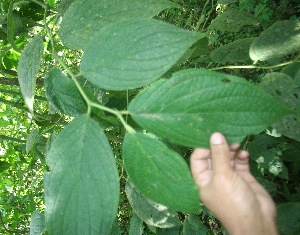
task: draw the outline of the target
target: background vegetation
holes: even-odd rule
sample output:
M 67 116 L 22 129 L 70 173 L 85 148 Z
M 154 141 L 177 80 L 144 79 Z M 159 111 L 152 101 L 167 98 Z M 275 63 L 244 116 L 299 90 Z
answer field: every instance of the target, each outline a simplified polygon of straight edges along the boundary
M 177 71 L 190 68 L 203 68 L 241 77 L 266 91 L 277 101 L 295 112 L 277 122 L 272 123 L 263 131 L 255 135 L 247 135 L 241 145 L 251 153 L 251 169 L 256 178 L 263 184 L 278 205 L 280 232 L 284 234 L 300 234 L 300 187 L 299 179 L 300 167 L 300 129 L 299 120 L 300 70 L 300 26 L 299 21 L 300 5 L 298 0 L 184 0 L 172 0 L 179 7 L 173 8 L 168 6 L 153 14 L 154 18 L 171 23 L 177 27 L 204 34 L 185 46 L 186 52 L 162 77 L 169 78 Z M 1 0 L 0 19 L 0 146 L 0 234 L 40 234 L 44 232 L 45 195 L 43 181 L 45 172 L 50 170 L 46 162 L 45 157 L 57 136 L 74 117 L 86 112 L 87 107 L 80 93 L 73 91 L 74 82 L 62 80 L 65 73 L 55 70 L 48 71 L 55 65 L 70 76 L 69 71 L 79 74 L 83 51 L 73 43 L 72 35 L 68 37 L 59 34 L 64 17 L 73 0 L 33 0 L 29 1 Z M 93 107 L 90 111 L 94 120 L 101 124 L 109 141 L 115 159 L 120 181 L 120 190 L 117 217 L 110 234 L 225 234 L 223 227 L 206 208 L 202 207 L 199 213 L 176 212 L 148 200 L 141 194 L 137 193 L 132 183 L 127 183 L 127 174 L 124 168 L 122 152 L 126 126 L 109 111 Z M 127 110 L 129 104 L 145 84 L 129 89 L 118 91 L 93 85 L 83 78 L 78 76 L 78 82 L 93 102 L 118 110 Z M 169 148 L 180 154 L 187 163 L 193 146 L 187 145 L 181 146 L 165 141 Z M 124 113 L 124 120 L 128 123 L 127 132 L 132 127 L 136 130 L 142 131 L 148 128 L 140 128 L 128 113 Z M 26 73 L 28 66 L 32 66 L 31 75 L 37 70 L 37 81 L 22 80 L 22 74 Z M 34 103 L 24 99 L 24 91 L 30 91 L 34 87 Z M 41 59 L 37 58 L 32 59 L 33 66 L 28 64 L 28 60 L 39 54 L 29 54 L 41 50 Z M 62 83 L 49 82 L 49 77 L 58 77 Z M 158 220 L 155 223 L 149 219 L 153 217 Z M 56 91 L 55 96 L 48 91 Z M 163 223 L 157 223 L 163 219 L 167 220 Z M 241 101 L 242 106 L 249 107 Z M 64 44 L 59 37 L 65 39 Z

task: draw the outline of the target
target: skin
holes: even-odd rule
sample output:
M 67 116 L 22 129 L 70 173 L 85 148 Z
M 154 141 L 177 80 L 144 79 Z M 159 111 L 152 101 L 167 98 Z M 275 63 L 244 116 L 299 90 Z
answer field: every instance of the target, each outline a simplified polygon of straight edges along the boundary
M 205 149 L 199 148 L 194 151 L 191 157 L 191 169 L 193 177 L 198 187 L 202 201 L 214 214 L 222 223 L 230 235 L 277 235 L 278 231 L 276 225 L 276 207 L 271 197 L 266 191 L 255 179 L 250 172 L 249 167 L 249 153 L 243 150 L 239 151 L 240 144 L 236 144 L 229 146 L 226 141 L 225 137 L 220 133 L 214 133 L 211 137 L 211 149 Z

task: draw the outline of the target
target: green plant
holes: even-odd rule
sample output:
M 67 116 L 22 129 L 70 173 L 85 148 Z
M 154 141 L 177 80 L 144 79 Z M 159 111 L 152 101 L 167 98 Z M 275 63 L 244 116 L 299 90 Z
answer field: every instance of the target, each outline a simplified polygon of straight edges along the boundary
M 288 202 L 299 207 L 299 196 L 297 177 L 299 173 L 299 160 L 295 158 L 284 159 L 283 156 L 293 155 L 299 145 L 299 73 L 299 30 L 300 24 L 298 20 L 273 21 L 263 18 L 271 26 L 256 34 L 261 19 L 257 16 L 267 15 L 269 11 L 262 10 L 255 15 L 245 11 L 245 5 L 237 6 L 231 1 L 219 4 L 222 10 L 213 16 L 214 9 L 218 4 L 214 1 L 202 1 L 203 9 L 193 10 L 198 14 L 178 14 L 181 2 L 176 3 L 163 0 L 120 0 L 108 1 L 104 0 L 70 1 L 61 1 L 56 11 L 57 1 L 3 2 L 2 8 L 7 12 L 7 24 L 6 39 L 2 43 L 8 48 L 2 59 L 1 72 L 17 69 L 22 97 L 41 132 L 32 129 L 26 141 L 26 152 L 33 156 L 32 164 L 40 163 L 46 172 L 44 178 L 45 216 L 36 211 L 32 214 L 30 227 L 33 234 L 47 233 L 52 234 L 120 234 L 119 224 L 123 223 L 119 205 L 126 202 L 125 193 L 134 212 L 130 224 L 129 234 L 155 233 L 160 234 L 179 234 L 182 228 L 182 234 L 200 233 L 204 235 L 208 229 L 221 233 L 223 228 L 213 228 L 211 215 L 200 202 L 198 190 L 191 177 L 186 158 L 181 157 L 195 147 L 207 147 L 210 134 L 215 131 L 223 132 L 230 143 L 243 141 L 253 156 L 252 167 L 255 175 L 274 197 L 277 202 Z M 239 71 L 244 68 L 264 71 L 262 82 L 255 84 L 240 76 L 231 74 L 230 70 Z M 42 116 L 38 115 L 47 108 L 38 105 L 34 98 L 37 91 L 47 97 L 52 115 Z M 233 42 L 223 46 L 231 40 L 212 39 L 211 34 L 232 32 Z M 21 34 L 17 27 L 25 15 L 32 20 L 28 28 L 19 26 Z M 45 74 L 44 89 L 37 89 L 39 73 Z M 34 36 L 19 55 L 25 41 L 19 40 L 29 35 Z M 285 234 L 299 230 L 280 225 Z M 291 204 L 282 204 L 279 211 L 290 210 Z M 252 26 L 250 37 L 244 37 L 244 32 Z M 274 138 L 276 130 L 286 137 Z M 289 176 L 289 163 L 283 161 L 289 162 L 295 168 Z M 35 9 L 36 13 L 25 13 L 31 7 Z M 190 2 L 185 7 L 196 7 Z M 224 69 L 227 73 L 212 71 Z M 194 30 L 181 29 L 178 25 Z M 9 63 L 3 59 L 8 57 L 9 52 Z M 286 180 L 293 186 L 287 187 Z M 261 7 L 267 7 L 264 0 Z M 252 60 L 254 64 L 244 65 Z M 143 220 L 148 227 L 144 228 Z M 126 230 L 127 224 L 121 230 Z

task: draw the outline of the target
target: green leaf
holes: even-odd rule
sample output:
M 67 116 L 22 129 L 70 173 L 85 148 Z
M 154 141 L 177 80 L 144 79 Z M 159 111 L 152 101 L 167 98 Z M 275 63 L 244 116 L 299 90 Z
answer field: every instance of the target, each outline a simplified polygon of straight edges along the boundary
M 257 60 L 264 61 L 279 58 L 290 54 L 300 52 L 300 22 L 292 20 L 286 20 L 284 21 L 277 21 L 270 27 L 260 34 L 258 38 L 254 40 L 250 48 L 250 55 L 251 59 L 255 61 Z
M 26 142 L 26 153 L 28 154 L 29 152 L 32 148 L 38 141 L 40 136 L 39 137 L 39 133 L 38 129 L 33 129 L 28 136 Z
M 112 228 L 109 235 L 120 235 L 121 234 L 119 225 L 117 220 L 115 220 L 113 224 Z
M 164 9 L 178 7 L 178 5 L 166 0 L 142 0 L 144 1 L 136 0 L 87 0 L 83 1 L 77 0 L 70 7 L 65 14 L 60 29 L 60 36 L 63 42 L 69 47 L 75 49 L 83 49 L 88 45 L 92 37 L 99 34 L 99 30 L 111 23 L 124 20 L 138 18 L 150 18 L 156 15 Z
M 229 9 L 223 13 L 218 15 L 211 23 L 208 28 L 209 32 L 214 30 L 222 32 L 239 32 L 244 27 L 248 25 L 258 25 L 259 21 L 251 14 L 246 12 L 232 9 Z
M 45 228 L 45 218 L 43 214 L 38 211 L 34 211 L 31 215 L 30 230 L 30 235 L 40 235 L 44 232 Z
M 143 235 L 143 221 L 134 213 L 132 217 L 131 218 L 130 224 L 129 235 Z
M 164 228 L 169 228 L 180 225 L 180 221 L 177 214 L 169 209 L 165 206 L 154 202 L 146 198 L 134 187 L 132 183 L 127 182 L 125 187 L 125 191 L 128 198 L 128 200 L 132 207 L 135 213 L 147 224 L 151 226 L 159 227 Z
M 87 105 L 85 101 L 73 81 L 65 75 L 57 68 L 53 68 L 46 74 L 45 85 L 47 99 L 50 101 L 53 106 L 63 113 L 72 116 L 76 116 L 85 113 L 87 110 Z
M 193 215 L 189 215 L 185 220 L 183 224 L 183 235 L 206 235 L 207 230 L 208 230 L 205 225 L 201 223 L 201 219 L 198 217 Z
M 278 220 L 277 218 L 279 230 L 281 235 L 298 235 L 300 232 L 300 212 L 299 214 L 300 208 L 300 203 L 298 202 L 288 202 L 290 203 L 285 203 L 277 205 L 278 215 Z
M 45 190 L 46 212 L 46 226 L 49 234 L 109 234 L 115 219 L 118 207 L 119 193 L 119 179 L 115 161 L 112 151 L 104 133 L 96 122 L 85 115 L 76 118 L 69 124 L 65 128 L 54 141 L 47 155 L 46 160 L 51 172 L 45 174 L 44 184 Z
M 220 47 L 212 51 L 211 55 L 213 62 L 218 63 L 224 64 L 228 62 L 235 63 L 250 60 L 249 53 L 249 49 L 251 44 L 254 39 L 255 38 L 246 38 L 244 39 L 240 39 L 233 42 Z
M 7 162 L 3 161 L 0 161 L 0 173 L 8 169 L 9 167 L 10 169 L 11 164 Z
M 125 137 L 123 147 L 123 159 L 125 169 L 133 183 L 138 189 L 142 193 L 148 198 L 156 202 L 164 205 L 175 211 L 180 211 L 190 213 L 198 213 L 200 208 L 199 190 L 191 176 L 191 174 L 187 164 L 180 155 L 170 149 L 160 141 L 141 133 L 137 133 L 135 134 L 126 134 Z
M 285 107 L 278 103 L 268 94 L 245 80 L 241 78 L 229 75 L 201 69 L 190 69 L 175 73 L 172 78 L 166 81 L 162 80 L 155 83 L 138 94 L 129 106 L 129 110 L 133 119 L 142 127 L 152 132 L 159 137 L 168 139 L 172 142 L 180 145 L 194 147 L 209 147 L 209 139 L 211 134 L 216 131 L 224 132 L 230 144 L 240 142 L 246 136 L 250 134 L 256 134 L 260 132 L 280 118 L 289 113 Z
M 156 233 L 156 235 L 177 235 L 181 234 L 179 233 L 180 228 L 178 225 L 177 227 L 167 228 L 157 228 Z
M 111 25 L 98 32 L 85 52 L 82 59 L 81 67 L 81 71 L 87 80 L 102 88 L 110 90 L 125 90 L 140 87 L 148 84 L 156 80 L 171 68 L 187 49 L 204 36 L 204 34 L 185 30 L 164 22 L 152 19 L 129 20 Z
M 266 74 L 262 81 L 260 85 L 264 90 L 270 94 L 277 100 L 293 110 L 296 111 L 300 96 L 300 89 L 292 78 L 283 73 L 275 72 L 273 73 Z M 273 127 L 280 133 L 290 138 L 300 141 L 300 120 L 297 116 L 296 112 L 285 117 L 277 122 L 273 124 Z
M 43 41 L 41 35 L 38 34 L 33 38 L 31 42 L 29 42 L 23 51 L 18 64 L 18 78 L 22 94 L 26 104 L 28 107 L 31 113 L 33 113 L 33 105 L 36 85 L 36 81 L 40 64 L 41 63 L 43 48 Z

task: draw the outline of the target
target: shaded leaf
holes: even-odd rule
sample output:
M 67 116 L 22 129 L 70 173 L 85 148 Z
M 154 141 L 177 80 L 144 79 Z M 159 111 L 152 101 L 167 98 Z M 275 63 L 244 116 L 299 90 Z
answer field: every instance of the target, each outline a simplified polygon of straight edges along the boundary
M 119 225 L 117 220 L 115 220 L 113 224 L 112 228 L 109 235 L 120 235 L 121 233 Z
M 277 100 L 285 105 L 291 109 L 296 111 L 299 102 L 300 96 L 300 87 L 297 86 L 294 80 L 284 73 L 276 73 L 272 73 L 266 74 L 262 81 L 260 85 L 265 91 L 269 93 Z M 297 113 L 293 113 L 285 117 L 272 125 L 279 133 L 296 140 L 300 141 L 300 120 L 297 116 Z
M 30 230 L 30 235 L 40 235 L 44 232 L 45 228 L 45 218 L 43 214 L 38 211 L 34 211 L 31 215 Z
M 45 81 L 45 86 L 47 99 L 51 102 L 51 104 L 61 112 L 68 115 L 72 116 L 76 116 L 85 113 L 87 110 L 87 105 L 75 84 L 72 80 L 65 75 L 57 68 L 53 68 L 47 73 Z
M 236 143 L 241 141 L 246 135 L 259 133 L 275 121 L 289 113 L 283 106 L 274 100 L 271 96 L 242 78 L 201 69 L 190 69 L 175 73 L 172 78 L 166 81 L 162 80 L 155 83 L 138 94 L 129 106 L 129 110 L 133 119 L 141 126 L 147 130 L 162 138 L 167 138 L 172 142 L 180 145 L 194 147 L 209 147 L 209 137 L 214 131 L 219 131 L 225 134 L 230 143 Z
M 198 40 L 204 36 L 204 34 L 184 30 L 170 24 L 160 21 L 151 19 L 145 20 L 130 20 L 111 25 L 98 32 L 87 49 L 85 51 L 80 68 L 86 79 L 98 86 L 105 89 L 112 90 L 123 90 L 137 88 L 148 84 L 156 80 L 166 72 L 176 63 L 189 47 L 193 45 Z
M 211 31 L 215 30 L 223 32 L 238 32 L 244 27 L 248 25 L 258 25 L 259 21 L 251 14 L 246 12 L 232 9 L 229 9 L 223 13 L 218 15 L 211 23 L 207 29 Z
M 41 63 L 43 48 L 43 41 L 41 35 L 38 34 L 33 38 L 31 42 L 29 42 L 23 51 L 18 64 L 18 78 L 22 94 L 24 98 L 25 102 L 29 109 L 32 114 L 33 112 L 33 105 L 36 85 L 36 81 L 40 64 Z
M 143 221 L 135 214 L 133 214 L 132 218 L 131 216 L 130 224 L 129 235 L 143 235 Z
M 11 165 L 10 163 L 4 161 L 0 161 L 0 173 L 8 169 Z
M 207 230 L 208 230 L 204 224 L 202 223 L 200 218 L 196 216 L 190 215 L 185 219 L 185 220 L 183 224 L 183 235 L 206 235 Z
M 257 60 L 264 61 L 279 58 L 288 55 L 292 53 L 296 53 L 300 51 L 300 22 L 293 20 L 286 20 L 284 21 L 277 21 L 270 27 L 260 34 L 258 38 L 254 40 L 250 48 L 250 55 L 251 59 L 255 61 Z
M 123 159 L 125 169 L 133 183 L 143 195 L 156 202 L 162 204 L 175 211 L 180 211 L 190 213 L 199 213 L 200 207 L 199 191 L 191 175 L 188 165 L 179 154 L 171 150 L 160 141 L 141 133 L 137 133 L 135 134 L 126 134 L 123 146 Z
M 178 225 L 177 227 L 167 228 L 157 228 L 156 231 L 156 235 L 179 235 L 180 229 L 180 228 Z
M 74 2 L 65 13 L 60 29 L 60 36 L 63 42 L 69 47 L 75 49 L 83 49 L 88 45 L 92 37 L 99 34 L 99 30 L 111 23 L 136 18 L 150 18 L 156 15 L 161 11 L 167 8 L 173 8 L 178 6 L 170 1 L 162 0 L 142 0 L 144 1 L 136 0 L 90 0 L 80 1 L 80 0 Z M 64 6 L 69 6 L 68 1 L 63 1 L 66 2 Z
M 246 38 L 244 39 L 240 39 L 233 42 L 220 47 L 212 51 L 211 55 L 213 62 L 218 63 L 224 64 L 228 62 L 235 63 L 250 60 L 249 53 L 249 49 L 251 44 L 254 39 L 255 38 Z
M 277 205 L 277 209 L 278 219 L 277 219 L 279 230 L 281 235 L 298 235 L 300 232 L 300 212 L 299 214 L 300 208 L 300 203 L 298 202 L 288 202 L 290 203 L 285 203 Z
M 39 133 L 38 129 L 33 129 L 28 136 L 26 142 L 26 153 L 28 154 L 29 152 L 32 148 L 38 141 L 40 136 L 39 137 Z
M 134 211 L 143 221 L 149 225 L 157 227 L 165 228 L 169 228 L 180 225 L 180 221 L 177 214 L 169 209 L 165 206 L 154 202 L 146 198 L 134 187 L 132 183 L 127 182 L 125 187 L 125 191 L 128 198 L 128 200 Z
M 45 174 L 44 185 L 45 189 L 46 213 L 46 223 L 48 234 L 106 234 L 110 232 L 116 216 L 118 206 L 119 194 L 119 179 L 115 161 L 111 148 L 103 132 L 95 121 L 83 115 L 76 118 L 70 123 L 64 129 L 55 140 L 48 153 L 46 159 L 50 172 Z

